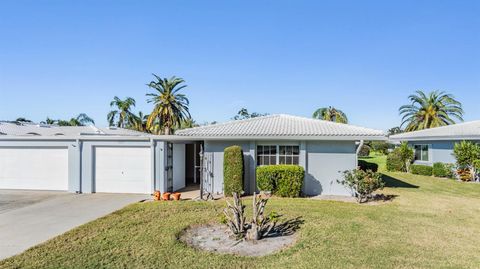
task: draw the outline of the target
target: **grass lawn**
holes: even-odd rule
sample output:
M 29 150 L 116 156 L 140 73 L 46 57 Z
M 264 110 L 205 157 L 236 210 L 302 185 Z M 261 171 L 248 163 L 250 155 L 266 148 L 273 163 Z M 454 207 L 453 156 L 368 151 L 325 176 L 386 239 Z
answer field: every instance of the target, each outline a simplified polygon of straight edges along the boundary
M 134 204 L 112 214 L 82 226 L 12 258 L 0 262 L 0 268 L 92 268 L 107 267 L 166 268 L 369 268 L 480 268 L 480 184 L 461 183 L 451 180 L 397 173 L 384 172 L 388 187 L 384 189 L 384 193 L 397 195 L 393 202 L 377 205 L 362 205 L 340 202 L 305 199 L 290 199 L 272 198 L 269 207 L 290 217 L 303 216 L 305 222 L 298 234 L 300 240 L 292 247 L 274 255 L 258 258 L 250 258 L 227 255 L 220 255 L 194 250 L 176 240 L 176 235 L 189 225 L 218 220 L 224 202 L 168 202 Z M 384 157 L 375 157 L 367 160 L 384 164 Z

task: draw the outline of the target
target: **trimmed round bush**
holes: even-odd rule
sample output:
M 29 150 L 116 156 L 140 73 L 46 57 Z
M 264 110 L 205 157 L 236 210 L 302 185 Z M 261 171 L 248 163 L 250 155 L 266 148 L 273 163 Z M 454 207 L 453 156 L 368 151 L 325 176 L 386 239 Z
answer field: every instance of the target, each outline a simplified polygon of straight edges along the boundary
M 412 174 L 428 176 L 432 176 L 433 172 L 433 167 L 426 165 L 411 165 L 410 167 L 410 171 Z
M 387 155 L 386 166 L 387 170 L 390 171 L 399 172 L 404 171 L 404 168 L 405 164 L 401 156 L 397 151 L 394 151 Z
M 233 146 L 225 148 L 224 153 L 224 196 L 232 196 L 232 193 L 236 192 L 240 195 L 243 191 L 244 181 L 244 167 L 243 154 L 242 150 L 240 146 Z
M 304 177 L 304 170 L 302 166 L 296 165 L 269 165 L 265 166 L 261 166 L 257 167 L 256 172 L 257 187 L 262 191 L 269 191 L 273 194 L 278 195 L 284 197 L 299 197 L 302 189 Z
M 366 160 L 358 160 L 358 165 L 359 169 L 365 171 L 370 170 L 374 172 L 377 172 L 378 170 L 378 164 L 365 161 Z

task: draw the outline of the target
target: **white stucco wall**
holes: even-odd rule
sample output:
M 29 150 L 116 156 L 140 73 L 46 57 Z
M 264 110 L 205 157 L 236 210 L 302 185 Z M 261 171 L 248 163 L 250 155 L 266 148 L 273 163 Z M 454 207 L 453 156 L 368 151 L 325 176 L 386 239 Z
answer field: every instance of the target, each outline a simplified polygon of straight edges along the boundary
M 413 147 L 414 145 L 419 144 L 425 144 L 429 145 L 429 162 L 421 161 L 415 161 L 416 164 L 420 164 L 431 165 L 436 162 L 449 163 L 455 163 L 456 161 L 453 155 L 453 150 L 455 143 L 462 142 L 455 140 L 447 140 L 443 141 L 412 141 L 408 144 Z M 480 143 L 480 141 L 475 141 L 473 142 Z
M 356 150 L 355 141 L 254 141 L 205 141 L 204 151 L 214 153 L 214 191 L 218 193 L 223 193 L 223 152 L 226 147 L 234 145 L 240 145 L 244 151 L 245 163 L 245 189 L 252 194 L 256 189 L 255 173 L 256 169 L 256 144 L 271 145 L 300 145 L 300 165 L 305 168 L 305 179 L 303 192 L 308 195 L 317 195 L 321 194 L 336 195 L 351 195 L 350 191 L 338 183 L 337 180 L 341 179 L 341 172 L 356 168 L 357 164 Z

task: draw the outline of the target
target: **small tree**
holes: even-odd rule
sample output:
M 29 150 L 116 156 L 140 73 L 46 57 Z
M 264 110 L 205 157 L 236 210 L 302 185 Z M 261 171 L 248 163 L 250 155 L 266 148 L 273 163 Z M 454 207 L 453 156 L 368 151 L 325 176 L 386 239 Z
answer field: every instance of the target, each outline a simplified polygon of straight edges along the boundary
M 343 174 L 344 179 L 338 182 L 345 186 L 349 187 L 353 191 L 358 203 L 362 203 L 367 201 L 371 198 L 374 191 L 378 190 L 383 188 L 385 184 L 381 178 L 381 175 L 370 170 L 365 171 L 361 170 L 354 169 L 354 170 L 345 171 Z
M 402 160 L 404 161 L 405 165 L 405 172 L 409 172 L 410 170 L 410 165 L 414 159 L 414 150 L 409 146 L 407 142 L 403 142 L 398 149 L 399 152 Z
M 244 169 L 243 154 L 242 150 L 240 146 L 233 146 L 225 148 L 224 153 L 224 196 L 231 196 L 233 192 L 241 194 L 243 192 L 244 180 L 243 181 L 244 173 Z
M 480 159 L 480 145 L 477 144 L 470 141 L 464 141 L 455 144 L 454 147 L 453 154 L 460 169 L 468 169 L 470 172 L 471 180 L 475 180 L 476 176 L 476 161 Z

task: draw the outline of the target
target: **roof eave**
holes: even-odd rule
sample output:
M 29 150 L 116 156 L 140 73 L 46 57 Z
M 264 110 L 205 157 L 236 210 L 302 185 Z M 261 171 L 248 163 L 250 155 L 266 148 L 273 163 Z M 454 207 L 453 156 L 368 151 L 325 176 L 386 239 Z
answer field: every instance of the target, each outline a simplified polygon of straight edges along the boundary
M 480 135 L 468 135 L 464 136 L 417 136 L 411 137 L 413 136 L 407 137 L 409 136 L 403 137 L 390 137 L 389 140 L 392 141 L 398 142 L 405 141 L 422 141 L 435 140 L 439 141 L 452 140 L 456 141 L 467 140 L 480 140 Z

